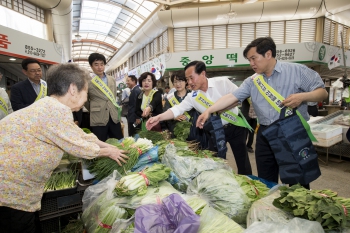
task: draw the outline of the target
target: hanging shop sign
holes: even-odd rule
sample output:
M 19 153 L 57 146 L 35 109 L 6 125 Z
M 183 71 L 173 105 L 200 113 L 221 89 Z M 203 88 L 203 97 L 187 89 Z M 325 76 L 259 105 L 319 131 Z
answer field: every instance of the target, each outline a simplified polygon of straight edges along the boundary
M 27 34 L 0 25 L 0 54 L 20 58 L 24 58 L 31 57 L 36 59 L 43 63 L 50 64 L 61 63 L 63 54 L 63 49 L 61 45 Z
M 165 58 L 167 70 L 172 70 L 183 69 L 186 65 L 192 61 L 197 60 L 203 61 L 207 66 L 209 68 L 238 67 L 249 66 L 248 60 L 244 58 L 243 54 L 244 48 L 228 48 L 226 49 L 192 51 L 188 51 L 164 54 Z M 315 42 L 304 42 L 306 43 L 284 44 L 276 45 L 276 59 L 281 61 L 303 63 L 308 63 L 315 62 L 327 64 L 332 57 L 335 50 L 337 50 L 338 56 L 342 51 L 337 47 Z M 350 52 L 346 52 L 350 55 Z M 324 48 L 321 49 L 322 45 Z M 321 55 L 319 54 L 321 50 Z
M 154 74 L 157 80 L 159 80 L 163 75 L 166 68 L 166 65 L 165 54 L 162 54 L 148 62 L 136 67 L 135 69 L 129 71 L 128 74 L 129 75 L 135 75 L 136 77 L 140 77 L 141 74 L 145 72 L 150 72 Z

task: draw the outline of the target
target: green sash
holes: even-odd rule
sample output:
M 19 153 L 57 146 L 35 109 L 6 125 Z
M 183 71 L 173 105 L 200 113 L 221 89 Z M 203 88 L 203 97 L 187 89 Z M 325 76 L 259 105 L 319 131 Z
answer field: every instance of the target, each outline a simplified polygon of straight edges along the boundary
M 240 117 L 232 112 L 228 110 L 220 114 L 221 119 L 222 119 L 234 125 L 247 128 L 248 129 L 251 131 L 253 130 L 240 111 L 239 109 L 239 113 Z M 201 105 L 206 108 L 208 108 L 214 104 L 214 103 L 206 98 L 206 96 L 201 93 L 198 93 L 195 99 L 195 101 Z
M 41 83 L 40 91 L 36 99 L 35 98 L 35 102 L 46 96 L 47 96 L 47 85 L 45 81 L 41 80 L 40 79 Z
M 156 89 L 152 89 L 147 97 L 146 95 L 145 98 L 146 98 L 141 107 L 141 109 L 144 109 L 149 106 L 149 105 L 153 98 L 154 93 L 158 90 Z
M 179 105 L 180 104 L 176 97 L 175 98 L 175 94 L 172 93 L 168 98 L 168 100 L 169 102 L 172 107 L 176 105 Z M 186 115 L 187 121 L 189 121 L 191 117 L 190 116 L 187 112 L 184 112 L 185 117 Z
M 8 107 L 4 99 L 0 97 L 0 110 L 4 112 L 6 116 L 7 114 L 8 116 Z
M 109 88 L 102 80 L 99 76 L 96 75 L 91 81 L 106 97 L 110 100 L 117 109 L 118 113 L 118 118 L 120 121 L 121 113 L 121 108 L 117 103 L 113 93 L 112 92 Z
M 255 75 L 257 76 L 253 77 L 253 81 L 259 92 L 278 113 L 280 113 L 282 107 L 282 102 L 285 98 L 282 96 L 269 85 L 266 83 L 262 75 Z M 310 129 L 310 127 L 306 120 L 303 117 L 298 110 L 296 112 L 300 119 L 303 125 L 306 130 L 311 141 L 317 142 L 316 138 L 315 138 Z M 286 111 L 287 116 L 288 114 L 289 116 L 292 112 L 291 108 Z

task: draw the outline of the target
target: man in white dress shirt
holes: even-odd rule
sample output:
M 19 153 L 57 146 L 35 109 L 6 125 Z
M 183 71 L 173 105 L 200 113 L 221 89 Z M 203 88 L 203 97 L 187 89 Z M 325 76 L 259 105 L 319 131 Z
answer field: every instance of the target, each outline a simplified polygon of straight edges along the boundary
M 206 76 L 206 65 L 201 61 L 193 61 L 185 67 L 185 74 L 189 85 L 191 86 L 192 92 L 187 94 L 184 100 L 178 105 L 171 108 L 162 114 L 148 119 L 146 127 L 149 129 L 161 121 L 173 119 L 187 111 L 191 110 L 193 108 L 202 113 L 206 110 L 208 106 L 204 106 L 202 101 L 200 102 L 199 97 L 207 103 L 214 102 L 223 96 L 236 90 L 238 87 L 226 78 L 221 77 L 208 79 Z M 236 107 L 229 110 L 237 121 L 230 123 L 221 117 L 224 128 L 226 140 L 230 145 L 235 158 L 238 170 L 238 174 L 243 174 L 248 175 L 252 174 L 251 167 L 246 148 L 246 128 L 239 125 L 242 120 L 238 113 L 238 108 Z

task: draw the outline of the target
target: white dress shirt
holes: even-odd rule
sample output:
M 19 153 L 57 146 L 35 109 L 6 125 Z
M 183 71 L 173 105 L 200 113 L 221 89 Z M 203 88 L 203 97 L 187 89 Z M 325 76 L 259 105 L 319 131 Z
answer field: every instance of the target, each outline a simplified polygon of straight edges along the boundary
M 232 83 L 229 79 L 222 77 L 212 78 L 208 79 L 208 88 L 207 92 L 199 90 L 188 93 L 186 97 L 180 104 L 169 109 L 174 113 L 174 118 L 182 114 L 186 111 L 188 111 L 194 108 L 199 112 L 202 113 L 207 109 L 195 100 L 198 93 L 201 93 L 206 96 L 207 99 L 215 103 L 219 99 L 223 96 L 231 93 L 239 87 Z M 230 110 L 235 114 L 238 115 L 238 108 L 236 107 Z M 228 122 L 222 119 L 222 124 L 224 125 L 228 124 Z

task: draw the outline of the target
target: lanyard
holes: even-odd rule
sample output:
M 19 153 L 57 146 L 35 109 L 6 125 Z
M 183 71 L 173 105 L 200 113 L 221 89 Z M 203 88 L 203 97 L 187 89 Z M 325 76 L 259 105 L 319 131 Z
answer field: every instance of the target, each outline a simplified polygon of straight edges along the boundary
M 268 102 L 279 114 L 283 105 L 282 107 L 282 102 L 285 98 L 282 96 L 269 85 L 266 83 L 262 75 L 256 74 L 256 75 L 252 77 L 255 85 L 260 93 Z M 317 142 L 317 140 L 312 133 L 310 129 L 310 127 L 306 120 L 305 120 L 298 110 L 296 112 L 300 119 L 303 125 L 306 130 L 311 141 Z M 290 115 L 292 114 L 292 110 L 287 108 L 286 115 Z
M 6 116 L 7 114 L 8 116 L 8 107 L 4 99 L 0 97 L 0 110 L 4 112 Z
M 171 95 L 167 97 L 169 102 L 172 107 L 176 105 L 179 105 L 180 104 L 176 97 L 175 98 L 175 94 L 172 93 Z M 190 116 L 187 112 L 184 112 L 185 117 L 186 115 L 187 121 L 189 121 L 191 117 Z
M 252 131 L 252 129 L 248 122 L 246 120 L 243 115 L 239 110 L 239 114 L 242 117 L 240 117 L 231 111 L 228 110 L 220 114 L 221 119 L 222 119 L 232 124 L 237 126 L 244 127 Z M 206 108 L 208 108 L 214 104 L 214 103 L 206 98 L 206 96 L 201 93 L 200 93 L 196 95 L 195 101 L 201 105 Z
M 45 97 L 46 95 L 47 97 L 47 85 L 45 81 L 41 80 L 40 79 L 41 83 L 40 91 L 36 99 L 34 100 L 37 101 L 40 99 Z
M 117 109 L 118 111 L 118 117 L 120 120 L 121 114 L 121 108 L 117 103 L 113 93 L 112 92 L 106 84 L 96 75 L 91 81 L 106 97 L 110 100 Z
M 152 89 L 149 94 L 149 95 L 144 97 L 146 98 L 144 102 L 143 100 L 142 109 L 144 109 L 149 106 L 151 101 L 152 101 L 154 93 L 158 90 L 155 89 Z

